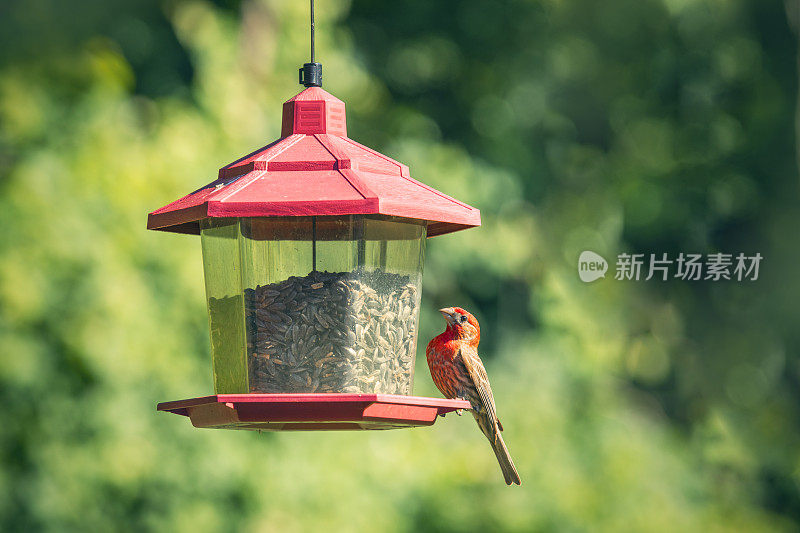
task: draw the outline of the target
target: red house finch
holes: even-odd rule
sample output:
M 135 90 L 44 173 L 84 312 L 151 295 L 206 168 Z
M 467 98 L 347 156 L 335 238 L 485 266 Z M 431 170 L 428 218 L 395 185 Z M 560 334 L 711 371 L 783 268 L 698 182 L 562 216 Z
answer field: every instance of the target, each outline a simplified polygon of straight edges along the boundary
M 473 315 L 459 307 L 439 309 L 447 321 L 447 329 L 430 341 L 426 349 L 427 360 L 434 383 L 446 398 L 459 398 L 469 401 L 472 406 L 471 411 L 477 422 L 480 429 L 490 442 L 500 465 L 507 485 L 520 484 L 521 480 L 500 433 L 504 429 L 497 417 L 494 399 L 486 371 L 477 352 L 480 336 L 480 327 Z

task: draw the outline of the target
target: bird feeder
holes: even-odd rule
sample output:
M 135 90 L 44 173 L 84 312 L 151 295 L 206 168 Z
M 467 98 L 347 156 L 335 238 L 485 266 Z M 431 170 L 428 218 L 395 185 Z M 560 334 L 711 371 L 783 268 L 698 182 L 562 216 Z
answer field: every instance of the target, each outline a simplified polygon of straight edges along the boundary
M 276 141 L 221 168 L 215 181 L 149 214 L 148 229 L 200 235 L 210 329 L 215 396 L 158 404 L 158 409 L 188 416 L 196 427 L 281 430 L 298 429 L 384 429 L 433 424 L 437 415 L 470 406 L 462 400 L 412 397 L 425 241 L 429 238 L 480 225 L 479 211 L 411 178 L 408 167 L 347 137 L 345 104 L 319 87 L 322 67 L 313 62 L 301 68 L 301 81 L 307 88 L 283 104 L 282 136 Z

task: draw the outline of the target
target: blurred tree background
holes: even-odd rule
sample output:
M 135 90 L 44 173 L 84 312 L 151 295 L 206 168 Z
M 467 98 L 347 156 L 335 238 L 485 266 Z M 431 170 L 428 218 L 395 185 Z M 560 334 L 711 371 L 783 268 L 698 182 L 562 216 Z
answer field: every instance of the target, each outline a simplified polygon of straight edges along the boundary
M 211 370 L 198 238 L 144 231 L 146 213 L 214 178 L 217 167 L 279 136 L 281 103 L 299 91 L 295 69 L 307 60 L 307 3 L 272 0 L 85 0 L 77 2 L 5 0 L 0 6 L 0 315 L 0 528 L 4 531 L 717 531 L 798 530 L 800 519 L 800 315 L 798 175 L 795 134 L 798 5 L 760 0 L 515 0 L 463 2 L 326 0 L 317 1 L 318 57 L 325 66 L 325 88 L 348 103 L 349 136 L 409 164 L 414 176 L 483 210 L 483 227 L 428 242 L 415 394 L 436 395 L 424 359 L 424 346 L 443 326 L 435 308 L 460 304 L 475 313 L 483 327 L 482 355 L 489 370 L 508 445 L 523 477 L 522 488 L 505 488 L 493 455 L 470 417 L 449 417 L 430 429 L 368 433 L 278 434 L 193 430 L 187 421 L 154 412 L 156 402 L 211 393 Z M 720 252 L 764 255 L 757 282 L 615 281 L 612 261 L 620 253 Z M 576 275 L 577 256 L 588 248 L 612 262 L 607 279 L 584 285 Z

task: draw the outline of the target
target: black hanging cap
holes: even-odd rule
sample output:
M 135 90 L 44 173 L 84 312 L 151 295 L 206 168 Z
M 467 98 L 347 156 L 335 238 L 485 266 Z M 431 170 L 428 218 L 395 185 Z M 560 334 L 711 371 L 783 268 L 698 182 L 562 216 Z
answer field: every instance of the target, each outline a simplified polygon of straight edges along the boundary
M 315 34 L 314 11 L 314 0 L 310 0 L 310 16 L 311 58 L 309 63 L 305 63 L 299 70 L 299 83 L 307 87 L 322 87 L 322 67 L 321 63 L 315 62 Z
M 305 63 L 302 68 L 299 69 L 299 83 L 307 87 L 322 87 L 322 63 L 314 62 L 312 63 Z

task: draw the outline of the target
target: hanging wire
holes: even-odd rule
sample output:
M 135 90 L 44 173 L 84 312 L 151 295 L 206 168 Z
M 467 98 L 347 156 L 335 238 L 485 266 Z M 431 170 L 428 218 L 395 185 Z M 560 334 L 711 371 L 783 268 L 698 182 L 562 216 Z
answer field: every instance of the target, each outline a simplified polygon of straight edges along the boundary
M 315 62 L 315 33 L 314 10 L 314 0 L 310 0 L 310 60 L 311 64 Z
M 314 0 L 310 0 L 310 62 L 303 65 L 299 72 L 299 83 L 307 87 L 322 87 L 322 65 L 315 60 L 315 27 L 314 4 Z

